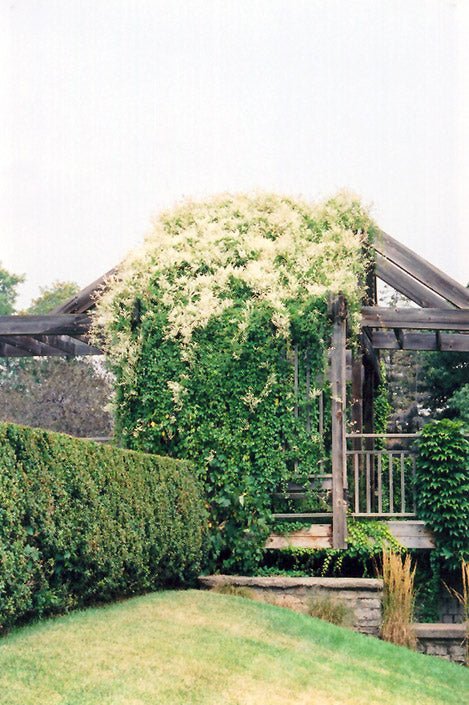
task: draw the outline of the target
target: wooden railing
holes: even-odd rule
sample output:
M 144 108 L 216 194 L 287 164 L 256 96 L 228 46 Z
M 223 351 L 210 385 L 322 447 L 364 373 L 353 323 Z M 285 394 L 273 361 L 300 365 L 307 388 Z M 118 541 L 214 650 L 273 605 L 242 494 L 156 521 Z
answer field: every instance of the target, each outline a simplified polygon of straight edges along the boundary
M 412 449 L 412 442 L 419 434 L 347 434 L 347 441 L 354 448 L 346 450 L 347 477 L 349 508 L 354 516 L 363 517 L 416 517 L 415 486 L 415 454 Z M 389 445 L 392 440 L 395 445 Z

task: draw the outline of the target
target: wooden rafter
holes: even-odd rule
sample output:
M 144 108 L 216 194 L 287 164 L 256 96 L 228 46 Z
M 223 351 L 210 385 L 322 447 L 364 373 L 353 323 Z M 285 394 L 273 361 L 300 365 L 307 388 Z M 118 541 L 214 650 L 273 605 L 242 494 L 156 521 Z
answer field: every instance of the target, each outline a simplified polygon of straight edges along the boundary
M 469 335 L 461 333 L 419 332 L 418 333 L 401 331 L 401 346 L 397 339 L 394 332 L 378 330 L 372 331 L 371 338 L 373 349 L 392 350 L 402 349 L 407 350 L 435 351 L 437 350 L 446 351 L 469 352 Z
M 418 281 L 405 271 L 383 256 L 378 252 L 376 252 L 375 261 L 375 270 L 376 274 L 379 278 L 412 301 L 423 307 L 434 307 L 444 309 L 451 309 L 455 307 L 452 304 Z
M 0 357 L 27 357 L 31 354 L 26 350 L 21 348 L 16 347 L 10 343 L 0 342 Z
M 404 273 L 401 280 L 408 286 L 412 285 L 410 280 L 404 276 L 405 274 L 436 294 L 457 308 L 469 308 L 469 290 L 463 286 L 423 258 L 381 230 L 373 243 L 375 251 Z M 422 294 L 422 288 L 417 286 L 413 289 L 418 297 Z M 388 272 L 391 271 L 396 274 L 395 268 L 388 268 Z M 379 266 L 383 266 L 382 259 Z
M 54 356 L 63 354 L 61 351 L 54 347 L 31 336 L 23 335 L 14 335 L 6 337 L 0 337 L 1 342 L 8 344 L 21 351 L 32 356 Z
M 104 288 L 107 280 L 114 275 L 116 269 L 113 269 L 108 272 L 96 280 L 72 297 L 52 311 L 53 314 L 60 314 L 83 313 L 95 307 L 95 297 L 98 292 Z
M 101 355 L 102 351 L 86 342 L 71 336 L 59 335 L 57 336 L 36 336 L 40 341 L 45 343 L 58 350 L 60 354 L 70 356 L 78 356 Z

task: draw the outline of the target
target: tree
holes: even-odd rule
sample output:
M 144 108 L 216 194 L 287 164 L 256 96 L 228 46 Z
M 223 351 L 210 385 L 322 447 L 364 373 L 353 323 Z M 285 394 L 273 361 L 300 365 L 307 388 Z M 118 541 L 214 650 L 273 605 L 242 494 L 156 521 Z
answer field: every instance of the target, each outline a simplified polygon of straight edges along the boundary
M 386 376 L 392 410 L 389 416 L 389 431 L 414 432 L 420 430 L 425 422 L 426 392 L 426 385 L 422 371 L 423 353 L 419 351 L 396 350 L 381 351 L 380 356 L 386 370 Z M 380 305 L 396 307 L 396 306 L 407 307 L 414 305 L 409 299 L 384 283 L 380 291 Z
M 108 407 L 111 395 L 109 377 L 102 369 L 88 359 L 76 358 L 69 360 L 56 358 L 30 358 L 22 361 L 22 366 L 18 365 L 0 387 L 0 420 L 13 422 L 35 427 L 58 431 L 81 437 L 108 436 L 112 434 L 112 424 L 110 412 Z
M 80 291 L 78 285 L 73 282 L 63 282 L 57 281 L 48 287 L 40 287 L 40 295 L 34 299 L 29 307 L 27 313 L 35 315 L 46 314 L 53 310 Z
M 58 431 L 81 437 L 98 436 L 109 436 L 112 432 L 112 418 L 109 408 L 112 392 L 110 377 L 100 360 L 94 358 L 27 357 L 4 359 L 0 369 L 0 420 Z M 25 313 L 37 315 L 48 313 L 75 294 L 80 289 L 75 282 L 55 282 L 51 286 L 41 288 L 41 292 Z M 10 292 L 10 302 L 15 300 Z M 13 275 L 13 281 L 19 279 Z
M 425 354 L 422 368 L 428 395 L 428 406 L 435 413 L 447 415 L 449 399 L 465 385 L 469 383 L 469 354 L 464 352 L 432 352 Z
M 0 315 L 10 315 L 14 312 L 17 295 L 17 286 L 24 281 L 24 276 L 11 273 L 2 267 L 0 265 Z
M 457 417 L 464 425 L 465 429 L 469 431 L 469 383 L 466 384 L 453 394 L 448 401 L 448 409 L 453 412 L 455 417 Z
M 417 431 L 431 418 L 451 417 L 464 418 L 464 403 L 468 392 L 459 394 L 469 382 L 469 354 L 465 352 L 447 352 L 437 351 L 431 352 L 396 350 L 380 353 L 387 369 L 389 386 L 393 409 L 391 420 L 391 430 L 408 431 Z M 409 299 L 385 286 L 383 292 L 384 304 L 394 306 L 410 306 Z

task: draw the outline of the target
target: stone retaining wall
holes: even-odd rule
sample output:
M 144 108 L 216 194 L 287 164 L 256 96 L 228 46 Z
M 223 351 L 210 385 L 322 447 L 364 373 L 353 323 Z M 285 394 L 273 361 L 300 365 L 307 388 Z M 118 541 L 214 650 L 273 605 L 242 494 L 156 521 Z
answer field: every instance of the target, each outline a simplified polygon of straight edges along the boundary
M 307 612 L 311 602 L 316 598 L 329 598 L 346 606 L 350 611 L 353 629 L 362 633 L 378 636 L 381 624 L 383 580 L 358 578 L 272 577 L 255 577 L 216 575 L 199 577 L 200 584 L 207 589 L 221 588 L 225 586 L 248 588 L 261 600 L 301 612 Z M 416 623 L 414 627 L 417 639 L 417 647 L 420 652 L 441 657 L 459 663 L 465 663 L 466 653 L 466 624 L 430 624 Z
M 353 578 L 326 578 L 304 577 L 300 578 L 284 577 L 254 577 L 213 575 L 199 578 L 200 583 L 206 588 L 218 588 L 225 586 L 246 587 L 253 591 L 260 599 L 301 612 L 307 612 L 310 602 L 316 598 L 329 598 L 346 606 L 350 611 L 354 629 L 360 632 L 378 636 L 381 620 L 382 591 L 383 587 L 382 581 L 377 579 Z
M 466 625 L 462 624 L 444 624 L 440 623 L 428 624 L 420 623 L 414 625 L 415 632 L 417 639 L 417 645 L 418 651 L 426 654 L 438 656 L 462 664 L 466 663 Z

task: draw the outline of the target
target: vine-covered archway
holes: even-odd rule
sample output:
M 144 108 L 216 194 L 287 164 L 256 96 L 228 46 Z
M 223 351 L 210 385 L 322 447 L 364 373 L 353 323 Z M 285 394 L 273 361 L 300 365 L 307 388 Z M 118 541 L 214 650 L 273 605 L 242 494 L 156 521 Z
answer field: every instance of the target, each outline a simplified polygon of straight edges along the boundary
M 319 426 L 317 399 L 327 385 L 326 367 L 333 326 L 327 305 L 339 294 L 346 297 L 351 330 L 358 331 L 368 253 L 375 226 L 357 198 L 344 193 L 317 205 L 271 194 L 222 196 L 203 202 L 189 202 L 159 216 L 140 251 L 131 254 L 115 274 L 97 307 L 95 325 L 117 380 L 116 418 L 118 438 L 127 447 L 191 459 L 205 486 L 210 517 L 211 562 L 226 570 L 248 570 L 256 564 L 268 533 L 272 495 L 292 480 L 300 482 L 318 471 L 325 454 L 323 429 Z

